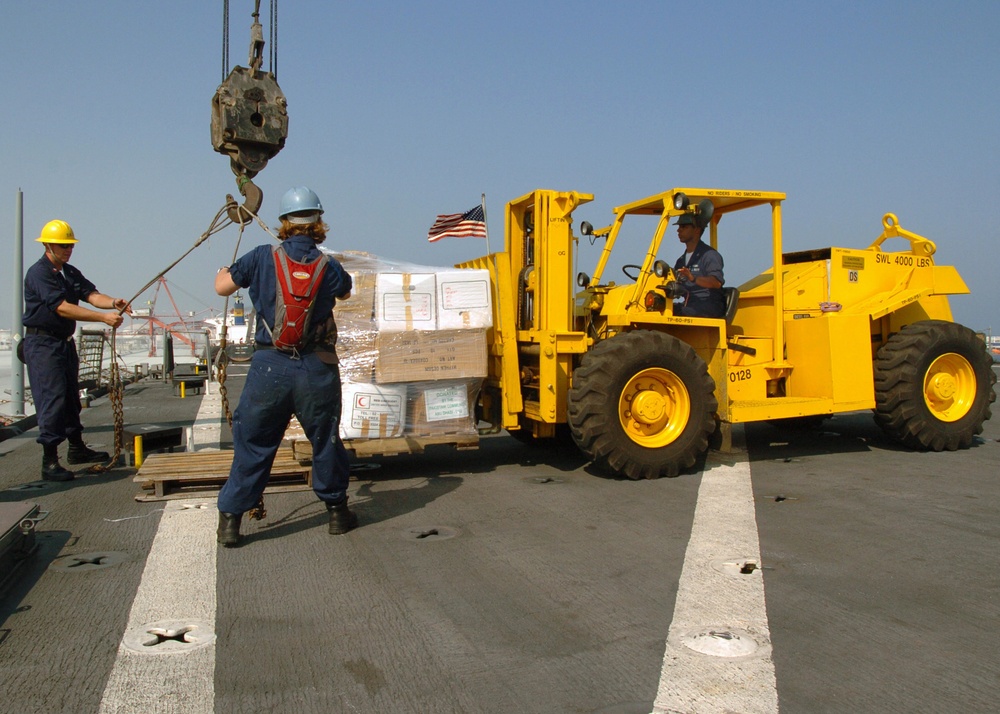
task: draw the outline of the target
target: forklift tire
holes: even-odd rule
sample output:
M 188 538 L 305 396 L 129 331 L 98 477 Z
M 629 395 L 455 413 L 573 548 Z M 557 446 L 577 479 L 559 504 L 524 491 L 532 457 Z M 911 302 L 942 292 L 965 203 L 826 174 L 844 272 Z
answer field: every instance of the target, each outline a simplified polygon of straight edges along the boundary
M 890 337 L 877 353 L 875 365 L 875 422 L 890 436 L 910 449 L 938 451 L 966 448 L 983 429 L 983 422 L 990 418 L 996 379 L 984 342 L 969 329 L 956 323 L 933 320 L 909 324 Z
M 599 469 L 638 480 L 678 475 L 680 470 L 690 468 L 707 449 L 709 437 L 716 428 L 715 415 L 717 408 L 714 382 L 703 359 L 687 344 L 673 336 L 649 330 L 634 330 L 600 342 L 581 359 L 580 366 L 573 372 L 573 385 L 568 394 L 568 421 L 574 441 Z

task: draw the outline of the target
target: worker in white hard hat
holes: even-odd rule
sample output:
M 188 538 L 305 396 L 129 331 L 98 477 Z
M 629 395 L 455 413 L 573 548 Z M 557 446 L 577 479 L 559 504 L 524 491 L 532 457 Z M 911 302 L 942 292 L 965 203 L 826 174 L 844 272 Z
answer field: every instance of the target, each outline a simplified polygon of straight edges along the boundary
M 110 457 L 107 452 L 92 450 L 83 440 L 83 427 L 80 420 L 81 404 L 79 393 L 79 360 L 74 339 L 77 321 L 100 322 L 114 328 L 123 323 L 122 313 L 131 314 L 131 308 L 124 299 L 105 295 L 76 268 L 69 264 L 77 239 L 69 224 L 61 220 L 52 220 L 45 225 L 36 241 L 44 244 L 45 254 L 28 269 L 24 280 L 23 353 L 28 372 L 39 431 L 38 442 L 43 446 L 42 479 L 52 481 L 70 481 L 75 474 L 60 464 L 57 447 L 65 440 L 69 441 L 67 460 L 69 465 L 105 461 Z M 96 310 L 80 306 L 81 301 L 91 304 Z

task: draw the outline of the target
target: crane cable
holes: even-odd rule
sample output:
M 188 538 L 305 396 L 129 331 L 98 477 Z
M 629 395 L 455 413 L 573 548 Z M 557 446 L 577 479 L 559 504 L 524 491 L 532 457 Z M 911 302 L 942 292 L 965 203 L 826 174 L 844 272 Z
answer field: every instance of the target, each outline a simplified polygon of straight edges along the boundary
M 278 59 L 277 46 L 278 32 L 277 28 L 278 20 L 278 0 L 270 0 L 269 7 L 269 72 L 277 79 L 277 63 Z M 230 47 L 229 38 L 229 0 L 223 0 L 222 43 L 222 79 L 224 82 L 230 71 L 229 56 Z M 260 13 L 260 0 L 255 0 L 255 9 L 252 15 L 256 23 Z M 251 65 L 254 59 L 251 55 Z
M 229 0 L 223 0 L 222 43 L 222 80 L 224 82 L 229 73 Z
M 270 43 L 269 68 L 273 76 L 277 79 L 277 33 L 278 13 L 277 8 L 278 0 L 270 0 L 270 26 L 269 35 Z

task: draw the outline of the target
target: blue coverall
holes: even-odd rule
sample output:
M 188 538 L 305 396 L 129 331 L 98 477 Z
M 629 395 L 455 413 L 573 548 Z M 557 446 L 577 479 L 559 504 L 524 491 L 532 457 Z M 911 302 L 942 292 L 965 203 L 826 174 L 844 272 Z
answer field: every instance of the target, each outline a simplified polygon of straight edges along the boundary
M 234 457 L 229 477 L 218 496 L 218 510 L 225 513 L 242 514 L 257 504 L 267 483 L 276 452 L 292 415 L 296 415 L 313 448 L 312 485 L 317 496 L 327 504 L 339 503 L 345 499 L 349 480 L 348 456 L 339 433 L 342 400 L 339 366 L 322 361 L 319 354 L 307 349 L 298 356 L 271 348 L 271 338 L 262 321 L 273 327 L 277 287 L 273 250 L 270 245 L 262 245 L 247 253 L 231 266 L 230 274 L 236 285 L 246 288 L 259 317 L 255 338 L 257 345 L 233 421 Z M 336 298 L 342 298 L 352 290 L 351 276 L 331 257 L 311 317 L 314 326 L 331 314 Z M 283 247 L 290 258 L 299 262 L 310 262 L 321 254 L 311 237 L 293 236 L 283 241 Z
M 82 434 L 83 428 L 80 420 L 81 406 L 78 381 L 79 359 L 73 338 L 77 321 L 57 315 L 56 308 L 64 301 L 76 305 L 97 290 L 95 285 L 85 278 L 79 270 L 67 263 L 60 272 L 44 254 L 26 273 L 24 284 L 25 309 L 22 320 L 25 330 L 23 349 L 39 428 L 38 444 L 54 446 L 67 439 L 72 441 Z
M 721 318 L 725 316 L 725 297 L 721 288 L 704 288 L 691 281 L 680 280 L 681 285 L 686 291 L 684 304 L 675 304 L 674 314 L 680 316 Z M 682 267 L 686 267 L 691 271 L 693 278 L 704 276 L 714 277 L 724 284 L 723 261 L 721 254 L 703 241 L 700 241 L 686 263 L 686 253 L 677 260 L 674 267 L 675 275 Z

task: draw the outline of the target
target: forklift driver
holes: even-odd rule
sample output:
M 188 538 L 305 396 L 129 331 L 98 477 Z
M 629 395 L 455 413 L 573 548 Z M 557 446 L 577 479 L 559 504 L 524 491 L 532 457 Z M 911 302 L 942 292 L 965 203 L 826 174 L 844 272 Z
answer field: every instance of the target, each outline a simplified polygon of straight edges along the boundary
M 723 259 L 720 253 L 701 240 L 705 228 L 696 222 L 696 217 L 692 214 L 682 214 L 676 223 L 679 240 L 686 246 L 686 251 L 675 263 L 674 272 L 684 292 L 683 300 L 674 304 L 673 314 L 677 316 L 723 318 L 725 314 L 725 298 L 722 288 L 724 284 Z

